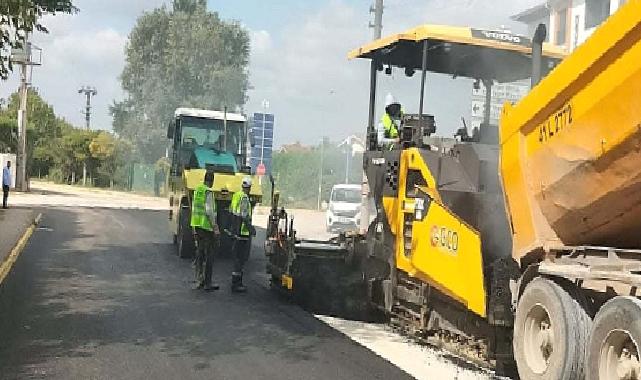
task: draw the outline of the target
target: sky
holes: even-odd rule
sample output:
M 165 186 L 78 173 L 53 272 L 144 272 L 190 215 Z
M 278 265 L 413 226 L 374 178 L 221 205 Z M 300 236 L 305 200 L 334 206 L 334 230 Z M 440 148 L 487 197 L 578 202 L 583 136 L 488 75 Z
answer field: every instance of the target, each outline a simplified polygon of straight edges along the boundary
M 251 87 L 245 113 L 262 112 L 263 99 L 269 100 L 269 112 L 276 114 L 275 145 L 297 142 L 316 144 L 325 135 L 336 142 L 351 134 L 363 135 L 367 122 L 369 83 L 369 65 L 367 61 L 347 61 L 347 53 L 372 39 L 369 8 L 373 0 L 209 0 L 209 9 L 218 12 L 222 18 L 237 20 L 247 29 L 251 37 L 250 78 Z M 45 16 L 43 22 L 51 33 L 34 35 L 33 42 L 43 49 L 43 65 L 33 69 L 33 85 L 58 114 L 76 126 L 84 126 L 84 98 L 77 91 L 83 85 L 94 85 L 98 91 L 93 103 L 92 129 L 111 129 L 111 118 L 107 110 L 111 103 L 124 97 L 118 78 L 124 66 L 124 49 L 128 35 L 140 15 L 163 4 L 164 0 L 76 0 L 75 4 L 81 11 L 74 15 Z M 383 35 L 395 33 L 426 23 L 495 28 L 505 26 L 519 33 L 525 32 L 525 26 L 514 23 L 508 17 L 539 3 L 543 0 L 385 0 Z M 426 91 L 427 112 L 434 114 L 442 134 L 450 134 L 459 127 L 460 116 L 469 118 L 471 81 L 434 76 L 428 76 Z M 407 112 L 418 112 L 419 75 L 409 80 L 400 72 L 390 77 L 381 75 L 378 92 L 379 104 L 389 91 L 404 104 Z M 0 98 L 6 97 L 18 88 L 18 73 L 14 72 L 8 81 L 0 82 Z

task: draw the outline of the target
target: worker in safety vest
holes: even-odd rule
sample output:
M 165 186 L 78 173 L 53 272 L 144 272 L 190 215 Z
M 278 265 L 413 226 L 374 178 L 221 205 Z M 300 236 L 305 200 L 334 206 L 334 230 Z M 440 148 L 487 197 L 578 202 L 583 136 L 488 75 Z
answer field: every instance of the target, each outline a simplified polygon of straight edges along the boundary
M 234 221 L 232 224 L 232 234 L 234 238 L 233 250 L 234 260 L 234 266 L 232 274 L 232 291 L 239 293 L 246 292 L 246 288 L 243 284 L 243 269 L 249 257 L 251 248 L 251 237 L 255 235 L 255 230 L 252 224 L 252 207 L 249 196 L 252 182 L 250 177 L 245 177 L 242 181 L 242 190 L 233 194 L 232 200 L 230 206 L 230 212 Z
M 218 285 L 212 282 L 212 277 L 214 249 L 220 233 L 217 221 L 217 213 L 213 190 L 211 189 L 214 181 L 214 172 L 208 170 L 205 175 L 204 183 L 199 184 L 194 191 L 191 212 L 191 226 L 193 230 L 197 248 L 195 262 L 195 284 L 194 289 L 203 289 L 209 291 L 220 289 Z
M 399 142 L 399 135 L 402 125 L 403 112 L 401 104 L 397 101 L 391 93 L 388 93 L 385 100 L 385 112 L 381 118 L 378 130 L 378 138 L 379 146 L 384 147 L 392 147 L 394 144 Z

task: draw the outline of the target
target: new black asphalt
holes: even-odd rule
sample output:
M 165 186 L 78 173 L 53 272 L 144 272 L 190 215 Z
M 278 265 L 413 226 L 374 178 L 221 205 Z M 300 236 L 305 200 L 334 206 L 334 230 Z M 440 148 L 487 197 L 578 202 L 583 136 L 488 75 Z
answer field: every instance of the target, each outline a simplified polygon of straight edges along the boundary
M 168 231 L 167 212 L 77 209 L 50 209 L 43 211 L 42 221 L 10 274 L 0 286 L 0 379 L 285 379 L 411 379 L 404 372 L 324 324 L 270 290 L 265 275 L 261 239 L 256 239 L 248 269 L 249 294 L 235 295 L 229 291 L 230 262 L 226 259 L 217 260 L 215 267 L 215 277 L 222 289 L 212 294 L 191 290 L 192 269 L 189 261 L 177 258 Z

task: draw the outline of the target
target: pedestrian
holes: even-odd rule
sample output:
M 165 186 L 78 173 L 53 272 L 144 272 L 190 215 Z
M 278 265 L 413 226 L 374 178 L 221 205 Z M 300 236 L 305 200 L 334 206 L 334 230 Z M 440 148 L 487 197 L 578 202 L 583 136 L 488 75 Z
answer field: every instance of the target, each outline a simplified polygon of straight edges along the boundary
M 3 168 L 2 177 L 3 202 L 3 209 L 7 209 L 8 207 L 8 200 L 9 192 L 11 184 L 11 162 L 7 161 L 6 167 Z
M 255 235 L 255 230 L 252 224 L 252 206 L 249 198 L 252 182 L 250 177 L 245 177 L 242 181 L 242 189 L 234 194 L 230 205 L 230 212 L 233 218 L 232 229 L 232 234 L 234 239 L 233 248 L 233 266 L 231 290 L 236 293 L 243 293 L 248 290 L 243 283 L 243 275 L 244 267 L 250 255 L 251 247 L 251 237 Z
M 207 171 L 205 175 L 204 183 L 199 184 L 194 191 L 191 213 L 191 226 L 193 230 L 196 244 L 195 275 L 196 284 L 194 285 L 194 289 L 202 289 L 206 291 L 218 290 L 220 286 L 212 282 L 212 278 L 214 249 L 220 233 L 217 221 L 217 214 L 216 205 L 212 188 L 214 180 L 214 171 Z

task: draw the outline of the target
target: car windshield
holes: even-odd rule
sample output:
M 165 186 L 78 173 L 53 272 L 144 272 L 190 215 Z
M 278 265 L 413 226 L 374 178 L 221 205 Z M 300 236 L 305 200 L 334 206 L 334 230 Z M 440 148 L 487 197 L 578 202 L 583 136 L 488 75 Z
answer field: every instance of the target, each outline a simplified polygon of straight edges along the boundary
M 361 203 L 361 192 L 356 189 L 347 189 L 335 188 L 332 193 L 332 202 L 356 203 Z

